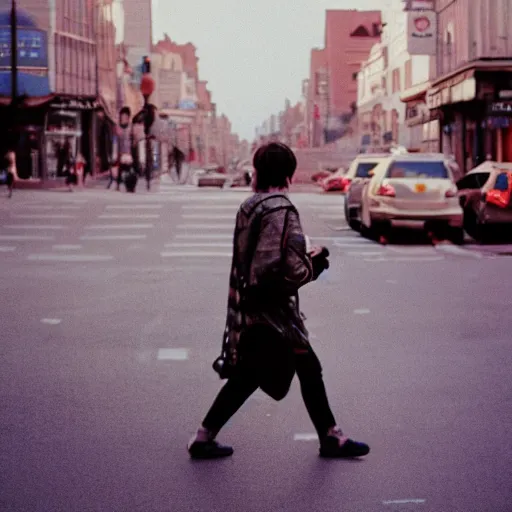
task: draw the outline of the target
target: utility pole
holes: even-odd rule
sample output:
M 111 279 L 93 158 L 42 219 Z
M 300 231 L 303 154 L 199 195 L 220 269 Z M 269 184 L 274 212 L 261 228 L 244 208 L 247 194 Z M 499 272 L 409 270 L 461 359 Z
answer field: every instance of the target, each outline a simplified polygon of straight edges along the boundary
M 12 110 L 11 117 L 13 132 L 16 130 L 16 116 L 18 92 L 18 78 L 17 74 L 18 70 L 18 63 L 17 59 L 18 55 L 17 38 L 17 9 L 16 0 L 11 0 L 11 14 L 10 18 L 11 40 L 11 106 Z

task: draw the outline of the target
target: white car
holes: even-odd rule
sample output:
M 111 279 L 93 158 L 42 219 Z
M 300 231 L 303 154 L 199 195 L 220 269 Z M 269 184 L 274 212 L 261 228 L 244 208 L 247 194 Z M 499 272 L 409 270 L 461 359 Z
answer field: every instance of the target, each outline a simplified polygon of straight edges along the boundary
M 457 243 L 462 243 L 464 237 L 463 224 L 463 212 L 459 203 L 457 186 L 455 186 L 456 172 L 452 159 L 442 155 L 417 153 L 419 154 L 393 155 L 383 159 L 370 173 L 372 178 L 365 184 L 362 194 L 360 216 L 362 230 L 374 235 L 394 226 L 425 227 L 441 226 L 449 228 L 451 238 Z

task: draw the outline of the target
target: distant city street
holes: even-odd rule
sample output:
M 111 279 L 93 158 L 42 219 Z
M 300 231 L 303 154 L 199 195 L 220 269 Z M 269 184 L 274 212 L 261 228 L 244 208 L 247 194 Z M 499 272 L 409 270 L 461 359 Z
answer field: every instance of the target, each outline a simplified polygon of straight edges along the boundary
M 16 191 L 12 200 L 1 198 L 0 249 L 2 308 L 2 371 L 0 375 L 1 511 L 173 511 L 222 512 L 282 510 L 309 511 L 450 511 L 507 512 L 510 508 L 510 409 L 511 344 L 509 322 L 510 258 L 486 247 L 395 243 L 382 246 L 348 230 L 343 217 L 343 195 L 314 192 L 291 194 L 302 215 L 305 233 L 331 251 L 331 268 L 315 283 L 303 289 L 301 306 L 306 314 L 313 344 L 322 361 L 331 404 L 346 432 L 369 443 L 373 450 L 363 461 L 320 461 L 316 440 L 296 383 L 288 397 L 279 405 L 258 391 L 219 436 L 236 448 L 232 461 L 192 463 L 184 447 L 221 384 L 210 365 L 218 354 L 225 317 L 229 267 L 235 212 L 249 191 L 177 187 L 165 176 L 152 192 L 141 191 L 133 195 L 97 187 L 73 193 L 61 191 Z

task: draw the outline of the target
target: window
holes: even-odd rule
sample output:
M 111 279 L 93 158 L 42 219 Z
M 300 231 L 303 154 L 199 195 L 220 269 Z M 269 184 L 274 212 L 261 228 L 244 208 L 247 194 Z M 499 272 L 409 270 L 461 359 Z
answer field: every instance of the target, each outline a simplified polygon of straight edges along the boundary
M 400 77 L 400 69 L 397 68 L 392 71 L 392 93 L 396 93 L 400 91 L 401 90 Z
M 378 163 L 376 162 L 374 163 L 362 163 L 357 166 L 356 175 L 357 178 L 366 178 L 370 177 L 369 172 L 375 168 Z
M 412 58 L 410 58 L 405 64 L 405 89 L 407 89 L 411 88 L 413 84 L 412 69 Z
M 382 81 L 381 84 L 384 95 L 387 95 L 387 82 L 386 77 L 382 77 Z
M 408 179 L 448 179 L 448 172 L 443 162 L 439 161 L 422 161 L 415 162 L 413 161 L 395 161 L 390 167 L 387 172 L 387 178 Z

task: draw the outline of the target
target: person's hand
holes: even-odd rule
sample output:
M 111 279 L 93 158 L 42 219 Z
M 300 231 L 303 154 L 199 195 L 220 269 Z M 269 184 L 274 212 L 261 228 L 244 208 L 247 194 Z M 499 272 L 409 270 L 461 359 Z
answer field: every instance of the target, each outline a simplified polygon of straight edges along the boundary
M 329 252 L 327 248 L 323 247 L 317 248 L 315 247 L 313 252 L 311 254 L 313 270 L 313 280 L 316 280 L 322 272 L 328 269 L 330 265 L 328 260 Z

